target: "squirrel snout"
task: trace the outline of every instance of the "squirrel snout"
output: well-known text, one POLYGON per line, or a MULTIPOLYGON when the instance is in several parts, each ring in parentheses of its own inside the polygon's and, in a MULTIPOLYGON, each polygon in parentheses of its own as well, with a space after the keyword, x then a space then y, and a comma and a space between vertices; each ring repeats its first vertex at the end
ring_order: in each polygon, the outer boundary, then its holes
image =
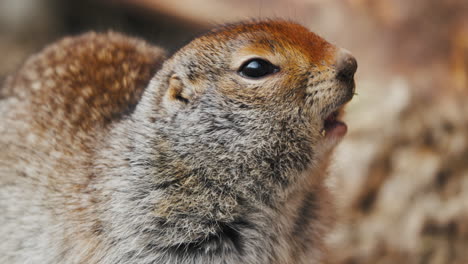
POLYGON ((337 64, 337 78, 344 81, 351 81, 354 77, 354 75, 357 69, 357 63, 356 59, 352 56, 350 52, 344 49, 340 49, 338 53, 337 64))

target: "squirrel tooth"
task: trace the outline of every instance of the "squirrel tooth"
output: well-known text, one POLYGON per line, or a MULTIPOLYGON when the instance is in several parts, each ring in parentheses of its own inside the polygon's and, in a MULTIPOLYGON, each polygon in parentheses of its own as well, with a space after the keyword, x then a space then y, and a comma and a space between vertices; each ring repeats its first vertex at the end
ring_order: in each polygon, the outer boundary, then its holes
POLYGON ((327 136, 326 135, 326 130, 324 129, 323 128, 320 132, 323 137, 327 136))

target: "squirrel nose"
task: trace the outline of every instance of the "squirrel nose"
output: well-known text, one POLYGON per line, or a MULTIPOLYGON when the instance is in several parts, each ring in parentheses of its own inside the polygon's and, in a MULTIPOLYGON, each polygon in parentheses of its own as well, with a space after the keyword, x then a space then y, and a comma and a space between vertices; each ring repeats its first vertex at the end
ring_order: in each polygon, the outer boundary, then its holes
POLYGON ((337 78, 344 81, 348 81, 352 80, 357 69, 357 63, 356 59, 352 56, 350 52, 342 48, 339 52, 337 62, 337 78))

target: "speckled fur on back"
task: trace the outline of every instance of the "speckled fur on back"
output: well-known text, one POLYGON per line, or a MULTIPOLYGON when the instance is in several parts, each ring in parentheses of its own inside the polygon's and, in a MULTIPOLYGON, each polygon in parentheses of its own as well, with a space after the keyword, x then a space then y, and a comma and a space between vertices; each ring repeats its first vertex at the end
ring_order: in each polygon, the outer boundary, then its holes
POLYGON ((91 33, 62 40, 29 59, 17 73, 8 78, 0 93, 0 248, 0 263, 212 263, 281 264, 320 263, 324 256, 323 237, 331 221, 328 193, 323 183, 330 151, 335 144, 321 135, 323 120, 332 110, 352 97, 352 91, 339 85, 336 79, 336 48, 299 25, 284 20, 244 23, 222 27, 196 39, 164 62, 164 52, 141 41, 114 33, 100 34, 91 33), (253 55, 264 57, 281 66, 281 72, 263 81, 247 80, 236 72, 243 60, 253 55))

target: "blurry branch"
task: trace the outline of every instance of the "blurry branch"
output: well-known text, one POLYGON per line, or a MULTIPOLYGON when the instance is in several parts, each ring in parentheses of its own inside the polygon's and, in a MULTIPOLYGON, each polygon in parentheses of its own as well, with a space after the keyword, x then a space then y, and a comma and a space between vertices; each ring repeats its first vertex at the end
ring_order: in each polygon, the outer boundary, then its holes
POLYGON ((218 24, 254 18, 285 17, 293 17, 297 12, 301 12, 301 7, 317 1, 291 0, 293 1, 275 0, 246 0, 228 1, 206 0, 180 0, 176 1, 170 0, 112 0, 114 1, 138 6, 155 11, 165 13, 178 18, 206 25, 218 24), (291 8, 291 4, 294 4, 294 8, 291 8))
POLYGON ((459 90, 465 90, 466 93, 468 89, 468 18, 466 21, 462 21, 458 26, 455 32, 452 43, 453 47, 451 56, 452 64, 452 69, 454 86, 459 90))

